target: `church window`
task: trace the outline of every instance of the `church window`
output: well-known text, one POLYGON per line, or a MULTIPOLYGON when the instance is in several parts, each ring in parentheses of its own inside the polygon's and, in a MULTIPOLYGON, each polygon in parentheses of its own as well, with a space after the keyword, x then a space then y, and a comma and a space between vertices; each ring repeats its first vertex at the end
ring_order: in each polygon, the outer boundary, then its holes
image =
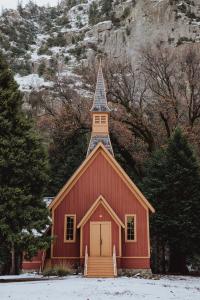
POLYGON ((64 238, 65 242, 75 242, 76 225, 76 216, 74 215, 65 215, 65 222, 64 226, 65 224, 64 233, 64 238))
POLYGON ((136 215, 126 215, 126 242, 136 241, 136 215))

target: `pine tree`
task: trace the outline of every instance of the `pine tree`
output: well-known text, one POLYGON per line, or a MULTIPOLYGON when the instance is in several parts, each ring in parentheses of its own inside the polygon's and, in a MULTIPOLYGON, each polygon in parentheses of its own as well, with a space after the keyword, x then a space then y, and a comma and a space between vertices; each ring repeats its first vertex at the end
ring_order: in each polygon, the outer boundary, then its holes
POLYGON ((23 251, 26 251, 27 255, 33 256, 38 248, 42 248, 47 246, 47 240, 41 237, 43 231, 49 223, 48 215, 48 211, 42 199, 43 190, 47 182, 47 159, 45 151, 39 138, 36 133, 31 120, 26 117, 22 110, 22 96, 14 79, 12 73, 8 67, 1 53, 0 56, 0 217, 0 240, 6 245, 10 252, 10 261, 12 262, 11 273, 18 273, 23 251))
POLYGON ((169 270, 172 272, 186 272, 186 259, 196 253, 200 253, 200 237, 199 233, 200 223, 200 171, 198 162, 191 147, 178 128, 174 134, 165 150, 161 150, 152 156, 147 165, 147 171, 143 186, 145 193, 156 209, 156 213, 152 218, 152 233, 163 248, 168 247, 170 252, 170 263, 169 270))
POLYGON ((104 13, 106 17, 109 17, 111 13, 112 9, 112 4, 113 0, 102 0, 101 4, 102 3, 101 13, 104 15, 104 13))
POLYGON ((100 19, 99 16, 98 4, 96 2, 92 2, 89 8, 89 24, 93 25, 97 23, 98 23, 99 19, 100 19))
POLYGON ((88 137, 86 133, 79 130, 68 136, 67 132, 65 137, 60 138, 59 135, 54 135, 52 143, 50 147, 49 155, 50 173, 50 180, 48 190, 51 196, 55 196, 66 182, 70 178, 77 168, 78 168, 85 158, 88 144, 88 137))

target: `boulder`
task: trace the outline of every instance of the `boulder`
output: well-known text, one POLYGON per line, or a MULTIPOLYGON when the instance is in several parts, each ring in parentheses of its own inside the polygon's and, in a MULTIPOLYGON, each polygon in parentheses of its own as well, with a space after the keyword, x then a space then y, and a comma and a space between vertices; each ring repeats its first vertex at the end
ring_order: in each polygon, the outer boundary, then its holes
POLYGON ((94 24, 93 30, 97 31, 98 32, 102 32, 107 30, 111 30, 112 28, 112 21, 103 21, 105 22, 101 22, 95 25, 94 24))

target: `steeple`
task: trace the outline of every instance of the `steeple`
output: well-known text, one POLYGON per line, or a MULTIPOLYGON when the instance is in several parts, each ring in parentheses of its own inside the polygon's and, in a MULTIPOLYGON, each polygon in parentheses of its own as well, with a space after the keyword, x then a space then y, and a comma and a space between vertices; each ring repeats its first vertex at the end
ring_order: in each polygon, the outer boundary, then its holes
POLYGON ((105 83, 103 75, 102 66, 101 62, 100 60, 97 78, 96 88, 94 98, 93 104, 91 109, 92 117, 92 132, 90 141, 87 153, 87 155, 94 149, 99 142, 101 142, 106 147, 109 152, 113 155, 113 151, 110 139, 109 132, 109 125, 108 127, 110 110, 108 106, 106 94, 105 83))
POLYGON ((108 106, 107 101, 106 95, 105 84, 102 69, 102 64, 100 59, 98 74, 97 77, 96 90, 95 92, 93 105, 91 109, 92 112, 110 112, 110 110, 108 106))

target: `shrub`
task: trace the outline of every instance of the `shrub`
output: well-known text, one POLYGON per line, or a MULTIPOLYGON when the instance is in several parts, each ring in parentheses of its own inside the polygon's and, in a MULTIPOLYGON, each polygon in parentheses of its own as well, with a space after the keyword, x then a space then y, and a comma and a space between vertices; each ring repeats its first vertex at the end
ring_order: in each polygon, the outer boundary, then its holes
POLYGON ((43 45, 38 49, 37 53, 38 55, 42 55, 46 54, 47 55, 51 55, 52 53, 49 49, 47 45, 45 44, 43 45))
POLYGON ((51 276, 55 276, 62 277, 66 276, 72 273, 72 270, 70 265, 64 264, 66 265, 56 265, 51 268, 48 268, 43 271, 43 276, 47 277, 51 276))
POLYGON ((66 40, 63 34, 59 32, 57 36, 56 37, 52 37, 54 36, 48 38, 47 42, 47 46, 50 47, 58 46, 59 47, 64 47, 66 44, 66 40))
POLYGON ((64 60, 66 64, 70 61, 70 57, 69 56, 65 56, 65 59, 64 60))
POLYGON ((194 12, 188 11, 186 14, 187 17, 191 19, 196 19, 196 16, 194 12))
POLYGON ((43 62, 41 62, 38 68, 38 75, 41 76, 45 73, 46 68, 46 64, 43 62))
POLYGON ((125 19, 127 18, 131 11, 130 12, 130 7, 126 7, 123 12, 122 18, 125 19))
POLYGON ((57 273, 55 269, 51 268, 48 268, 43 271, 43 276, 47 277, 52 276, 57 276, 57 273))
POLYGON ((71 269, 70 269, 67 267, 59 267, 57 270, 57 275, 60 277, 66 276, 70 274, 71 273, 71 269))
POLYGON ((100 16, 97 3, 96 2, 92 2, 89 8, 89 24, 93 25, 97 24, 100 20, 100 16))
POLYGON ((179 5, 179 9, 182 13, 186 13, 187 12, 187 8, 185 4, 183 3, 179 5))
POLYGON ((57 25, 62 26, 68 25, 69 23, 69 21, 68 16, 64 15, 63 17, 57 19, 57 25))
POLYGON ((126 27, 125 31, 126 29, 126 34, 128 37, 131 33, 131 29, 128 27, 126 27))
POLYGON ((13 46, 12 45, 11 50, 15 56, 20 56, 25 55, 25 50, 24 49, 13 46))
POLYGON ((185 42, 193 42, 193 43, 196 41, 191 38, 185 37, 180 37, 177 43, 177 47, 178 46, 184 43, 185 42))
POLYGON ((78 59, 82 59, 86 58, 86 50, 85 46, 81 46, 77 45, 76 47, 68 50, 69 53, 73 55, 78 59))

